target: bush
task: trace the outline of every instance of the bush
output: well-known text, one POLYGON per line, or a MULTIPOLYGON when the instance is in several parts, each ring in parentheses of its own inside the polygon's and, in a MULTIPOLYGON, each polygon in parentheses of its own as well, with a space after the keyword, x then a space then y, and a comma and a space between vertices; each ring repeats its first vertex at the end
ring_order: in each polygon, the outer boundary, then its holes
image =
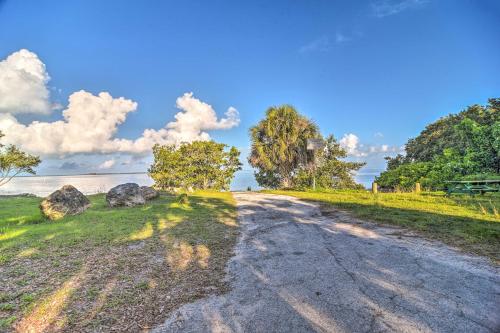
POLYGON ((428 174, 432 167, 430 162, 417 162, 419 163, 405 164, 401 165, 393 169, 382 172, 380 176, 375 179, 379 186, 383 188, 398 188, 401 190, 412 190, 416 182, 420 182, 424 186, 429 186, 429 179, 425 178, 428 174))
POLYGON ((239 160, 240 153, 235 147, 231 147, 228 152, 225 149, 227 145, 210 141, 196 141, 194 142, 181 144, 178 148, 174 145, 155 145, 153 149, 154 161, 148 171, 150 176, 155 182, 155 188, 166 190, 170 190, 178 188, 185 189, 203 189, 226 190, 228 189, 235 172, 241 169, 241 164, 239 160))

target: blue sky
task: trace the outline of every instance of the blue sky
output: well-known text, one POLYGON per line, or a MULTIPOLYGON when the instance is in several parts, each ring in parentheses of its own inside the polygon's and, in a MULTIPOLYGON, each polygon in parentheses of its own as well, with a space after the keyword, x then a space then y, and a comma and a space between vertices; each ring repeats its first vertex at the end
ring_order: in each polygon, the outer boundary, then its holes
MULTIPOLYGON (((113 137, 134 140, 140 137, 145 129, 161 130, 179 111, 175 100, 187 92, 193 92, 193 97, 212 106, 220 120, 231 106, 238 110, 240 123, 232 126, 215 125, 206 130, 213 139, 239 147, 245 156, 249 148, 248 128, 260 120, 269 106, 286 103, 294 105, 299 111, 317 122, 323 134, 332 133, 350 149, 351 159, 368 161, 365 173, 377 172, 384 168, 383 156, 396 153, 408 138, 418 135, 425 125, 447 114, 457 112, 471 104, 486 102, 488 97, 498 97, 500 90, 500 1, 488 0, 248 1, 0 1, 0 62, 21 49, 30 50, 45 66, 45 72, 51 79, 43 81, 49 92, 50 111, 12 113, 17 125, 28 125, 33 121, 52 123, 62 119, 62 111, 68 107, 68 96, 81 90, 93 95, 106 91, 114 98, 123 97, 137 103, 135 111, 126 112, 126 119, 117 125, 113 137)), ((150 160, 147 154, 123 151, 119 153, 91 148, 86 151, 59 151, 47 154, 37 172, 45 174, 103 171, 145 171, 150 160)), ((36 145, 4 130, 11 141, 36 151, 36 145)))

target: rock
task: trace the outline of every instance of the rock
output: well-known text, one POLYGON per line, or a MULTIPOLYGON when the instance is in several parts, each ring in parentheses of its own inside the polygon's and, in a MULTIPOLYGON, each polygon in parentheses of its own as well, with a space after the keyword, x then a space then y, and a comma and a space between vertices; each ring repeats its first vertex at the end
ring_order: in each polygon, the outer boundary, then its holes
POLYGON ((90 201, 79 191, 73 185, 64 185, 62 188, 56 191, 51 194, 41 202, 40 207, 43 215, 52 220, 60 219, 66 215, 75 215, 84 212, 90 205, 90 201))
POLYGON ((145 200, 151 200, 157 198, 159 195, 158 191, 150 187, 146 186, 141 186, 140 189, 145 200))
POLYGON ((133 207, 131 206, 141 205, 145 203, 145 199, 140 188, 138 184, 134 183, 125 183, 117 186, 109 190, 106 195, 106 201, 110 207, 122 206, 133 207))

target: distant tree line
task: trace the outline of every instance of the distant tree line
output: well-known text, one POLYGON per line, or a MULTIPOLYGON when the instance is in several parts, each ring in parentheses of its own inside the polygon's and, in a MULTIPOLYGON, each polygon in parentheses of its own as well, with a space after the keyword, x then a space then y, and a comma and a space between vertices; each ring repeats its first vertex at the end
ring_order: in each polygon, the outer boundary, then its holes
POLYGON ((486 106, 478 105, 473 105, 459 113, 446 116, 429 125, 416 137, 409 140, 405 146, 405 154, 399 154, 394 157, 386 157, 387 163, 387 169, 375 180, 381 187, 398 187, 402 189, 411 189, 417 181, 425 187, 435 189, 444 187, 447 180, 500 178, 500 98, 490 98, 486 106))

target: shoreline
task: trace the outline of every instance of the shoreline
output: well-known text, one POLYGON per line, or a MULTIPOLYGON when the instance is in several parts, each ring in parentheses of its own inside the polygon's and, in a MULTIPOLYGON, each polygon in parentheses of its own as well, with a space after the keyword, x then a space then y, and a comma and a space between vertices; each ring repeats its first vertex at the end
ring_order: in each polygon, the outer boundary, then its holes
POLYGON ((0 194, 0 199, 3 198, 23 197, 38 197, 37 195, 30 193, 22 193, 18 194, 0 194))
POLYGON ((74 174, 66 174, 46 175, 26 175, 16 176, 12 178, 29 178, 34 177, 32 178, 43 177, 64 177, 85 176, 93 176, 114 175, 119 175, 140 174, 148 174, 148 172, 120 172, 116 173, 94 173, 74 174))

